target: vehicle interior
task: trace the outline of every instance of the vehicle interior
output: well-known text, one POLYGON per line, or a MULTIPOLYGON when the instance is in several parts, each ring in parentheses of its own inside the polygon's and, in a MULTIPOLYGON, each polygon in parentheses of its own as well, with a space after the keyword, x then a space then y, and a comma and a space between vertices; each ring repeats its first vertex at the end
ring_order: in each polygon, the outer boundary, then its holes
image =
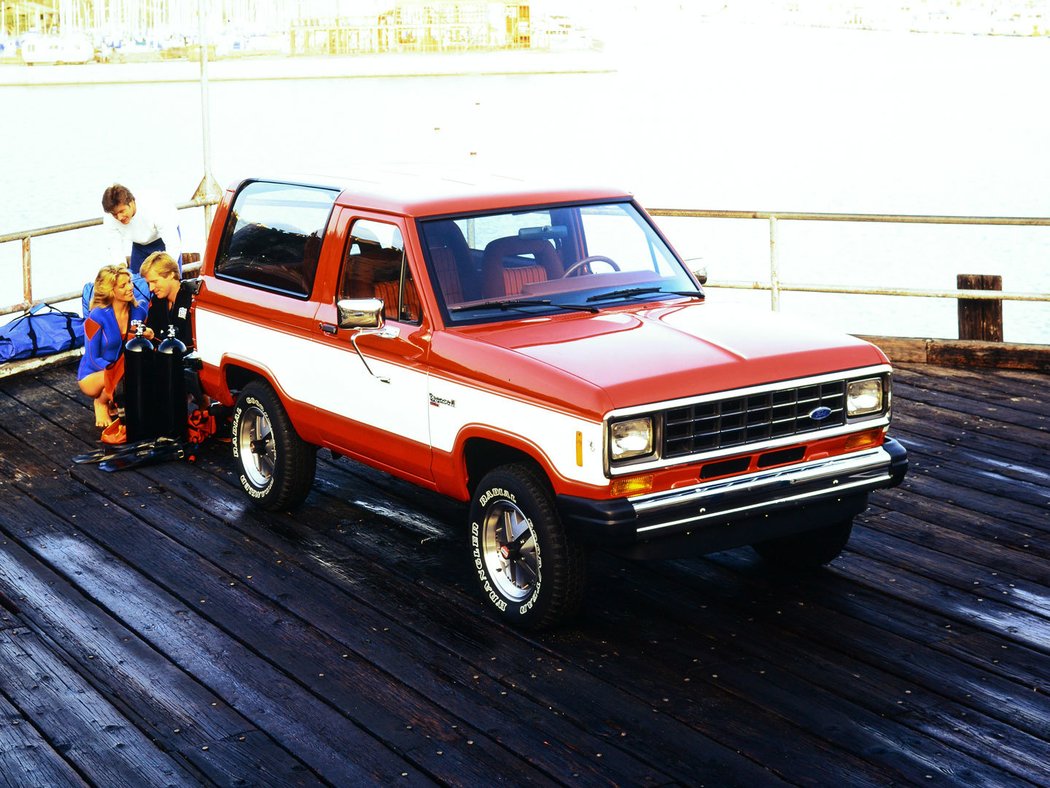
POLYGON ((448 319, 454 322, 505 318, 520 309, 532 312, 554 311, 582 303, 599 306, 620 291, 623 298, 662 291, 669 295, 679 291, 700 292, 696 282, 656 231, 629 201, 586 205, 535 207, 505 213, 472 215, 420 221, 420 228, 431 272, 448 319))

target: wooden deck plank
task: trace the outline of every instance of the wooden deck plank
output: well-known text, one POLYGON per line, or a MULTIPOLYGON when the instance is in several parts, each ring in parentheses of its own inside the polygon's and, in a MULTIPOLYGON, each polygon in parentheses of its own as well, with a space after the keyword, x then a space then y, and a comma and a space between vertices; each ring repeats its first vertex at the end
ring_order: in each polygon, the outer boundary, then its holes
MULTIPOLYGON (((876 494, 845 553, 828 570, 793 578, 773 575, 746 549, 688 561, 632 563, 607 555, 595 556, 584 616, 566 629, 526 636, 484 617, 461 546, 463 507, 347 461, 321 457, 315 490, 296 513, 257 514, 240 497, 223 447, 208 447, 197 464, 175 463, 117 475, 69 465, 67 458, 91 445, 90 410, 67 369, 0 381, 0 535, 0 638, 23 632, 98 692, 161 754, 207 785, 259 780, 259 757, 281 759, 287 784, 337 782, 312 743, 289 733, 295 714, 277 706, 312 698, 417 780, 462 785, 497 772, 512 785, 532 781, 634 784, 1044 784, 1050 781, 1050 613, 1047 503, 1050 499, 1044 374, 928 370, 907 364, 897 375, 895 432, 912 452, 913 472, 904 487, 876 494), (195 748, 171 732, 174 697, 187 701, 195 748), (262 704, 260 684, 269 678, 285 684, 262 704), (413 731, 396 729, 406 715, 429 720, 413 731)), ((101 784, 54 749, 55 763, 91 785, 101 784)), ((11 706, 34 731, 46 729, 31 715, 11 706)))
POLYGON ((32 532, 46 527, 51 514, 23 499, 14 514, 9 508, 2 521, 8 535, 0 555, 0 587, 9 595, 16 595, 23 616, 36 630, 48 632, 64 653, 78 656, 80 673, 109 698, 119 699, 126 714, 135 716, 142 731, 166 751, 179 754, 203 774, 237 774, 258 785, 313 785, 317 779, 310 779, 302 763, 271 743, 254 740, 252 750, 222 748, 223 742, 235 742, 252 733, 252 725, 151 646, 135 632, 118 621, 41 563, 30 572, 23 569, 35 565, 31 556, 9 536, 13 532, 32 532))
POLYGON ((894 391, 896 395, 909 401, 935 405, 941 410, 951 410, 961 414, 967 414, 978 420, 995 423, 997 427, 1017 427, 1026 428, 1015 433, 1022 441, 1031 442, 1035 445, 1050 432, 1050 416, 1035 406, 1030 409, 1017 407, 1005 397, 993 399, 981 396, 972 391, 955 393, 949 391, 914 385, 902 380, 894 380, 894 391))
POLYGON ((1039 381, 1047 376, 1028 373, 1015 373, 1003 370, 990 374, 985 370, 902 364, 894 366, 894 384, 901 382, 934 391, 947 390, 964 397, 978 396, 986 400, 1001 400, 1013 406, 1040 412, 1040 406, 1045 403, 1045 390, 1039 381))
POLYGON ((1010 499, 1040 505, 1050 475, 1044 467, 1040 467, 1043 458, 1035 454, 1021 462, 1000 460, 967 444, 957 445, 946 444, 936 438, 929 438, 913 433, 907 438, 907 444, 914 452, 917 461, 935 469, 946 465, 948 471, 957 470, 954 477, 944 474, 943 478, 949 481, 962 475, 970 478, 970 486, 979 481, 983 489, 1010 499))
POLYGON ((199 779, 162 751, 76 671, 62 660, 27 628, 0 630, 0 659, 7 667, 0 677, 0 691, 30 717, 53 747, 88 781, 102 785, 138 784, 176 786, 198 785, 199 779))
MULTIPOLYGON (((140 726, 161 745, 184 756, 203 773, 230 772, 256 776, 252 779, 268 785, 315 784, 301 763, 273 744, 256 741, 253 751, 227 752, 230 763, 217 762, 223 742, 235 742, 252 733, 252 725, 159 653, 138 633, 129 629, 56 575, 43 568, 19 573, 15 561, 24 567, 33 563, 27 552, 9 540, 0 573, 0 585, 18 589, 22 611, 35 628, 53 633, 65 652, 80 656, 80 670, 110 697, 120 698, 129 712, 138 716, 140 726)), ((46 529, 47 511, 34 512, 24 504, 29 522, 15 524, 15 529, 37 532, 46 529)), ((134 600, 135 589, 127 590, 134 600)))
MULTIPOLYGON (((1048 530, 1047 487, 1034 480, 1029 484, 1015 486, 1001 476, 983 474, 975 469, 968 470, 955 461, 955 457, 930 457, 917 450, 909 475, 899 489, 894 505, 900 511, 916 511, 935 512, 929 516, 961 530, 968 530, 979 536, 986 533, 1016 548, 1020 547, 1045 557, 1047 545, 1043 538, 1033 543, 1033 537, 1044 534, 1048 530)), ((921 448, 922 440, 909 442, 906 438, 904 444, 921 448)))
POLYGON ((1042 446, 1010 441, 1010 435, 998 435, 974 430, 972 419, 937 407, 909 401, 905 401, 894 408, 894 431, 913 439, 921 437, 939 443, 944 450, 967 449, 976 443, 980 444, 980 454, 986 462, 1018 463, 1023 465, 1040 463, 1045 454, 1042 446))
POLYGON ((63 757, 48 743, 39 730, 4 697, 0 694, 0 785, 4 788, 23 788, 28 785, 88 786, 63 757))
MULTIPOLYGON (((961 621, 948 610, 937 609, 931 610, 915 605, 907 593, 898 594, 895 582, 877 583, 867 588, 856 578, 849 576, 850 590, 844 594, 841 589, 845 561, 839 558, 830 570, 807 577, 804 584, 785 579, 787 587, 802 595, 794 603, 797 608, 814 608, 851 619, 889 635, 922 655, 924 661, 936 662, 939 655, 951 657, 983 672, 990 678, 1001 677, 1021 686, 1026 694, 1035 693, 1034 701, 1041 703, 1050 693, 1044 651, 1017 644, 993 631, 961 621)), ((713 560, 737 571, 758 571, 745 557, 728 553, 716 555, 713 560)), ((1010 704, 1002 705, 993 697, 996 713, 1012 713, 1010 704)), ((945 675, 952 675, 957 667, 950 661, 945 663, 945 675)), ((792 607, 778 607, 778 619, 792 607)), ((886 667, 893 667, 896 662, 886 662, 886 667)))
MULTIPOLYGON (((985 576, 987 585, 1010 601, 1031 607, 1031 611, 1039 615, 1047 614, 1046 605, 1035 602, 1044 591, 1046 559, 1026 550, 1009 548, 1000 540, 988 541, 991 535, 987 529, 977 538, 963 529, 943 527, 936 522, 923 521, 895 509, 878 506, 870 509, 867 516, 877 518, 878 533, 872 533, 870 539, 874 545, 869 554, 875 556, 886 556, 880 540, 884 534, 934 551, 929 559, 935 566, 933 571, 939 571, 939 564, 948 564, 948 569, 957 569, 958 565, 967 564, 976 572, 985 576)), ((903 560, 911 564, 910 547, 905 544, 903 560)), ((896 544, 892 540, 889 544, 892 551, 896 544)))
MULTIPOLYGON (((1048 747, 1012 719, 1000 718, 1003 686, 1007 693, 1015 689, 1013 683, 991 679, 984 671, 937 654, 927 654, 918 670, 907 662, 920 643, 897 636, 826 604, 825 599, 841 600, 841 589, 819 594, 807 593, 806 584, 792 580, 744 593, 733 585, 733 575, 695 566, 692 562, 672 562, 663 572, 683 571, 679 577, 704 604, 702 617, 681 616, 672 605, 675 597, 645 577, 626 576, 619 586, 625 595, 647 597, 655 609, 670 610, 675 618, 663 636, 647 630, 637 636, 659 645, 663 664, 677 665, 681 675, 689 675, 697 660, 722 682, 735 680, 741 697, 750 699, 755 683, 762 682, 761 700, 767 704, 777 688, 792 687, 803 710, 790 713, 793 720, 813 716, 813 727, 834 725, 838 714, 848 714, 829 737, 855 732, 859 755, 868 752, 863 743, 876 739, 885 750, 879 761, 897 760, 907 782, 925 780, 922 767, 961 772, 967 761, 951 749, 939 747, 936 740, 973 754, 969 778, 980 784, 989 778, 971 744, 975 733, 986 729, 1011 735, 994 741, 1023 741, 1011 758, 997 752, 1002 769, 1011 764, 1019 775, 1041 761, 1027 749, 1039 744, 1044 752, 1048 747), (942 675, 978 675, 992 684, 967 687, 968 697, 941 679, 942 675), (696 627, 696 638, 705 637, 711 642, 699 658, 688 650, 676 657, 679 643, 690 643, 689 630, 696 627), (747 634, 774 637, 777 647, 773 655, 761 639, 747 634), (923 701, 932 698, 946 707, 934 715, 923 701), (744 663, 741 667, 731 659, 715 660, 715 654, 727 652, 744 663), (724 616, 712 617, 711 609, 726 610, 724 616)), ((730 566, 755 574, 762 572, 758 561, 738 554, 720 554, 730 566)), ((828 586, 841 585, 830 572, 822 572, 828 586)), ((980 736, 985 745, 992 737, 980 736)), ((620 607, 612 599, 610 609, 620 607)))

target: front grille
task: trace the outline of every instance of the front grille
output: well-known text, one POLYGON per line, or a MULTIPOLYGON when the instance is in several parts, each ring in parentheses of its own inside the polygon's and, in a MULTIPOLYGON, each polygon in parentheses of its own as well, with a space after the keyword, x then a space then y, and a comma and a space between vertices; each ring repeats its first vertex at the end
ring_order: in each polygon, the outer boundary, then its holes
POLYGON ((664 412, 663 457, 670 458, 749 444, 816 431, 845 423, 845 381, 841 380, 755 394, 736 396, 670 409, 664 412), (826 408, 831 412, 826 418, 815 420, 810 416, 819 408, 826 408))

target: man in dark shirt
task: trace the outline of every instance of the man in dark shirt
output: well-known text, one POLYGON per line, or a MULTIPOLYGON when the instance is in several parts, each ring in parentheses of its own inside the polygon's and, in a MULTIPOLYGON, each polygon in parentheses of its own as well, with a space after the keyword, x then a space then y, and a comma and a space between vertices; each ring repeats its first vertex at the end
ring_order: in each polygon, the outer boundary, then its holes
POLYGON ((175 326, 177 338, 185 344, 188 351, 193 349, 193 340, 189 317, 192 300, 192 290, 181 282, 177 262, 166 252, 160 251, 150 255, 142 262, 141 273, 146 281, 152 294, 146 319, 147 337, 161 340, 168 336, 168 326, 175 326))

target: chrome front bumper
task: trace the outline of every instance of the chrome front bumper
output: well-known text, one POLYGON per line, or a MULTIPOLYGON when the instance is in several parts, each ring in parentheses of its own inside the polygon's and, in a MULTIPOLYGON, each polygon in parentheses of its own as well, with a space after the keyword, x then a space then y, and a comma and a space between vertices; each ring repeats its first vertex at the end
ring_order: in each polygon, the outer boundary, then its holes
POLYGON ((569 526, 577 528, 586 538, 612 545, 647 542, 687 533, 697 538, 709 533, 711 549, 723 549, 839 521, 864 510, 869 491, 898 485, 907 471, 907 450, 898 442, 889 438, 882 447, 741 476, 701 483, 696 486, 612 501, 599 501, 559 496, 560 511, 569 526))
POLYGON ((788 504, 826 496, 841 496, 858 489, 866 491, 891 484, 891 455, 882 447, 870 451, 814 461, 795 466, 702 484, 687 490, 677 490, 629 499, 640 522, 659 521, 637 527, 638 534, 643 537, 663 529, 671 529, 708 520, 747 515, 772 503, 788 504), (693 513, 681 516, 686 508, 693 513))

